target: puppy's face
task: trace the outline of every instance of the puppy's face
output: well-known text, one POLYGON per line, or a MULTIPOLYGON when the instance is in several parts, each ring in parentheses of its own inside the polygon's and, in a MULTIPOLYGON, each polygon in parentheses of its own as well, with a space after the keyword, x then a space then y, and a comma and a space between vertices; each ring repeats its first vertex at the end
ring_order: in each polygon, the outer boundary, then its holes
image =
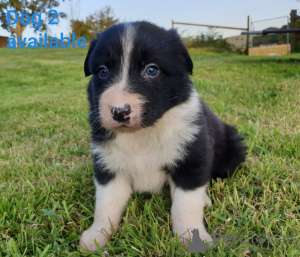
POLYGON ((168 31, 146 22, 135 22, 116 25, 99 34, 97 38, 92 41, 85 62, 85 76, 93 75, 88 89, 92 118, 91 125, 100 126, 108 130, 127 132, 132 132, 153 125, 167 110, 187 100, 191 90, 189 76, 192 72, 193 65, 187 51, 176 32, 172 30, 168 31), (96 125, 94 120, 98 120, 100 124, 96 125))

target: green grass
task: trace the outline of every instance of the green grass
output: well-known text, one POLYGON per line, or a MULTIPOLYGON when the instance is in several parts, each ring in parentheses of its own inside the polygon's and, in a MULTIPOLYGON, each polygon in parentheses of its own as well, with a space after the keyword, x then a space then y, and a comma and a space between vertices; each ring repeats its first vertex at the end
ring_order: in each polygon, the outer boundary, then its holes
MULTIPOLYGON (((171 200, 167 190, 162 195, 134 194, 128 203, 119 232, 113 235, 106 248, 94 253, 78 250, 78 244, 81 233, 90 226, 93 220, 94 196, 92 161, 89 144, 90 138, 87 114, 86 86, 88 82, 83 73, 83 63, 87 49, 21 49, 14 50, 0 49, 0 252, 1 256, 185 256, 185 251, 172 235, 170 217, 171 200)), ((298 243, 251 243, 247 244, 218 242, 206 252, 206 256, 300 256, 300 110, 300 73, 299 64, 290 62, 288 57, 251 57, 221 54, 212 51, 192 49, 191 53, 194 61, 194 74, 192 78, 201 96, 223 120, 236 125, 245 138, 249 151, 246 164, 231 179, 214 182, 208 192, 215 205, 206 208, 205 217, 209 233, 219 233, 229 235, 252 232, 254 236, 261 234, 285 235, 290 234, 297 235, 298 243)), ((300 59, 300 54, 291 56, 300 59)))

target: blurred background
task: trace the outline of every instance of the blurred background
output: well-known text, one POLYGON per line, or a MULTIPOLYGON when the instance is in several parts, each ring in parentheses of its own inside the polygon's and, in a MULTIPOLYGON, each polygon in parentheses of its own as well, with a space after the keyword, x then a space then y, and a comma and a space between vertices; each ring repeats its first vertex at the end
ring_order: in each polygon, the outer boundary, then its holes
POLYGON ((55 37, 60 37, 60 32, 69 37, 74 31, 76 38, 84 37, 89 41, 99 32, 116 23, 140 20, 147 20, 167 29, 173 28, 177 29, 187 46, 191 48, 206 47, 213 47, 222 51, 244 53, 251 55, 284 55, 300 50, 300 33, 293 33, 265 35, 258 34, 252 35, 240 35, 244 31, 258 31, 266 29, 277 29, 300 28, 300 18, 299 14, 300 0, 256 0, 239 2, 231 0, 214 2, 187 0, 183 2, 167 0, 163 1, 154 0, 150 1, 133 0, 123 1, 119 0, 109 1, 76 0, 64 1, 52 0, 30 1, 22 1, 2 0, 0 8, 0 47, 6 47, 8 37, 20 37, 24 38, 34 37, 38 38, 40 31, 47 32, 48 38, 55 37), (34 13, 40 13, 44 23, 41 29, 34 29, 30 24, 26 26, 18 25, 6 26, 6 10, 16 10, 19 15, 26 13, 30 16, 34 13), (51 8, 59 11, 58 25, 47 25, 50 18, 47 13, 51 8))

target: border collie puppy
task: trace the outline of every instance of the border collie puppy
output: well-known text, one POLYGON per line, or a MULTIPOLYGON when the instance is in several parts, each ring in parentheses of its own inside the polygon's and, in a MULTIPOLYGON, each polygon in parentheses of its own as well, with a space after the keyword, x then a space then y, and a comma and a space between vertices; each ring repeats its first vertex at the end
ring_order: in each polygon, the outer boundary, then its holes
POLYGON ((91 43, 84 65, 85 76, 92 75, 88 88, 88 98, 90 105, 89 121, 92 129, 92 150, 94 161, 96 196, 94 224, 82 234, 80 245, 91 250, 96 250, 95 239, 101 247, 106 246, 106 239, 111 233, 111 226, 117 231, 125 205, 133 191, 142 192, 160 193, 166 183, 170 187, 172 200, 171 214, 173 234, 183 235, 189 228, 198 229, 202 240, 213 241, 204 226, 204 204, 212 205, 206 191, 207 185, 211 179, 228 177, 245 161, 246 147, 234 127, 223 122, 201 101, 189 76, 192 72, 193 64, 189 55, 177 32, 173 30, 166 30, 147 22, 135 22, 115 25, 102 32, 91 43))

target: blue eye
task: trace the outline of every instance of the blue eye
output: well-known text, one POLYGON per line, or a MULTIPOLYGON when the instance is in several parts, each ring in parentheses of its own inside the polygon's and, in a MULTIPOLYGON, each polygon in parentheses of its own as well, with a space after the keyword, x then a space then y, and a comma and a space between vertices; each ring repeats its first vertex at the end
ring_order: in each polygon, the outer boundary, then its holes
POLYGON ((98 72, 99 76, 103 78, 108 77, 109 73, 107 69, 103 67, 101 67, 98 72))
POLYGON ((152 65, 150 66, 146 69, 145 74, 148 76, 152 76, 152 77, 157 75, 159 70, 158 69, 156 66, 152 65))

